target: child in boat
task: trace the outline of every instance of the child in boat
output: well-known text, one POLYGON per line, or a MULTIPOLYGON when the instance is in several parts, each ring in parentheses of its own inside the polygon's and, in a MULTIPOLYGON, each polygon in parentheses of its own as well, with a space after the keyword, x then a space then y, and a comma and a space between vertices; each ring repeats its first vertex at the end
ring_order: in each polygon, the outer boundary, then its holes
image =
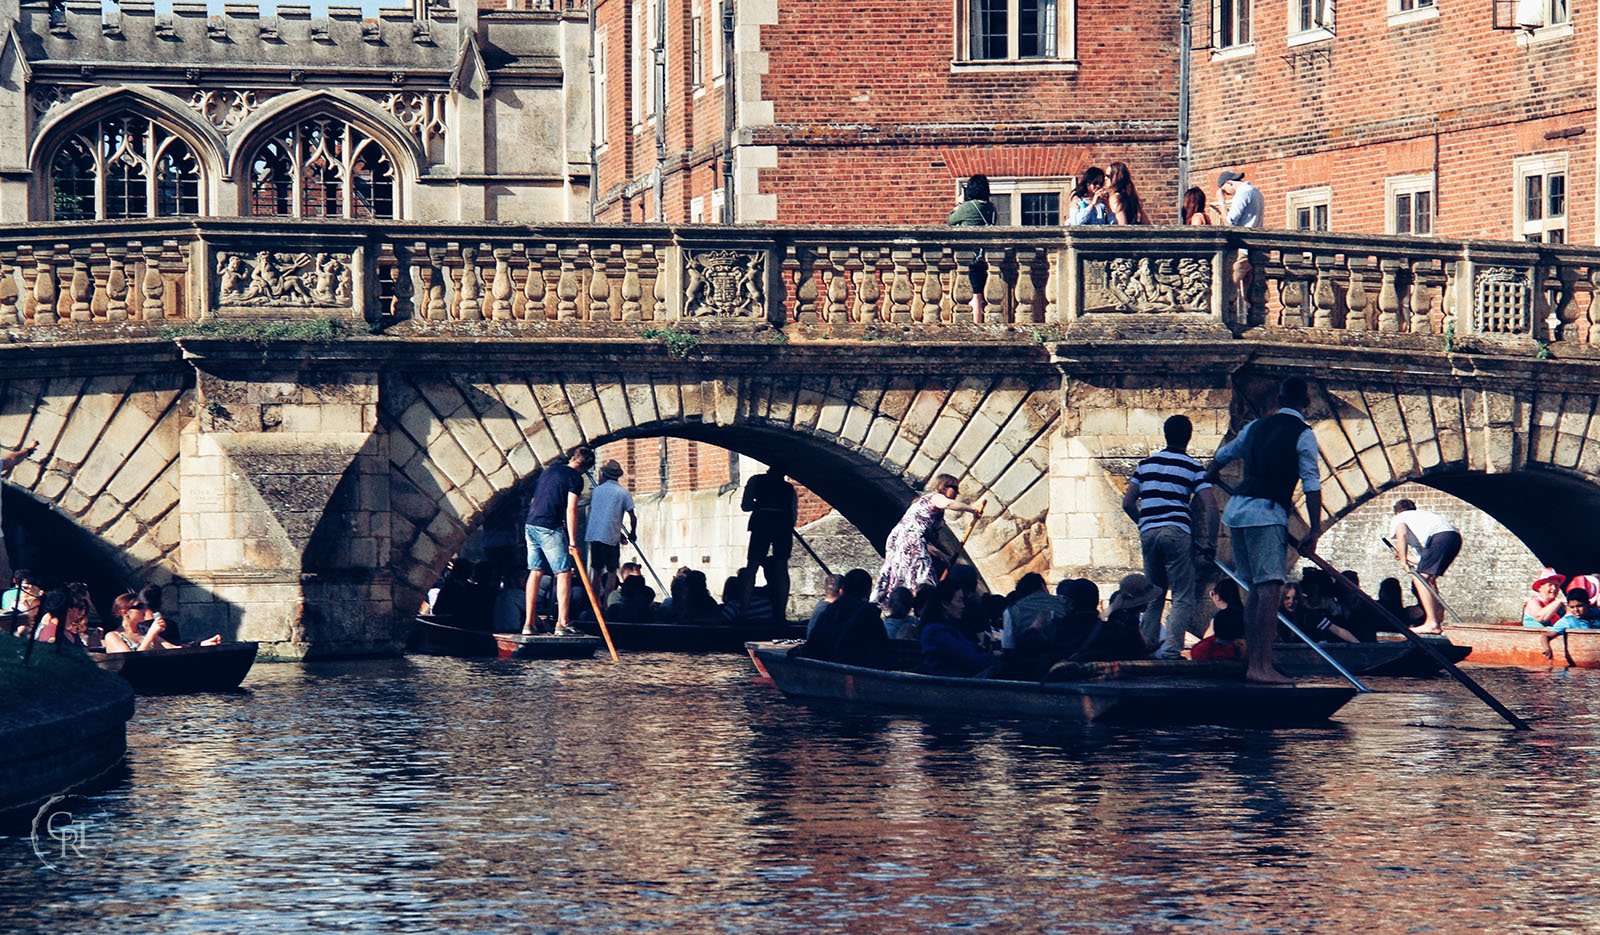
POLYGON ((1526 627, 1542 627, 1547 626, 1564 615, 1565 607, 1561 588, 1567 579, 1547 566, 1531 586, 1531 594, 1524 603, 1522 625, 1526 627))
POLYGON ((1600 629, 1600 609, 1591 603, 1588 592, 1580 586, 1568 588, 1566 593, 1565 612, 1542 636, 1543 642, 1541 653, 1547 658, 1553 656, 1550 647, 1555 638, 1569 629, 1600 629))
POLYGON ((914 640, 920 638, 921 625, 917 617, 913 615, 913 593, 908 589, 900 585, 891 591, 888 602, 889 616, 884 618, 883 623, 889 639, 907 639, 914 640))
POLYGON ((1224 579, 1213 584, 1211 598, 1217 610, 1211 621, 1211 633, 1190 648, 1190 658, 1194 660, 1230 660, 1243 658, 1243 634, 1244 626, 1243 607, 1238 587, 1232 580, 1224 579))

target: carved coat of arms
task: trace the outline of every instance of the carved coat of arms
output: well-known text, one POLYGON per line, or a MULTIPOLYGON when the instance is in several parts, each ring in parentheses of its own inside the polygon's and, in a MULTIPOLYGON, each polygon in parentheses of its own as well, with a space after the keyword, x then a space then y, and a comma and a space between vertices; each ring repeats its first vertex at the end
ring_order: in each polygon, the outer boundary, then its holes
POLYGON ((729 250, 713 250, 688 254, 686 262, 686 289, 685 316, 693 317, 766 318, 763 290, 764 253, 759 252, 744 252, 729 250))

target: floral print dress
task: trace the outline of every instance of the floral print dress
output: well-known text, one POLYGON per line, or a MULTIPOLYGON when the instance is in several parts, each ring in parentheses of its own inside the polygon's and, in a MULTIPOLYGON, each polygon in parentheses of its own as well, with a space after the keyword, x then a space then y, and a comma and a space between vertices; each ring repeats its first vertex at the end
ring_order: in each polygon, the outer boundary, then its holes
POLYGON ((885 546, 885 562, 879 574, 873 595, 874 602, 886 607, 890 593, 897 587, 905 587, 914 593, 919 586, 936 584, 932 561, 926 546, 943 524, 943 510, 932 503, 935 493, 926 493, 916 499, 890 533, 885 546))

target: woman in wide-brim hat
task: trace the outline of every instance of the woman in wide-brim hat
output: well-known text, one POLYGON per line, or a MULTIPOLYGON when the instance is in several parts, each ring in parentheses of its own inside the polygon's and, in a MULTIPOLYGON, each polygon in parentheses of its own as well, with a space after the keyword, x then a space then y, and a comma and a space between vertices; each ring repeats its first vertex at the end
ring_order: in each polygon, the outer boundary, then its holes
POLYGON ((1567 579, 1552 568, 1546 567, 1532 584, 1532 592, 1524 604, 1522 622, 1525 627, 1543 627, 1548 626, 1561 617, 1565 609, 1561 588, 1567 579))

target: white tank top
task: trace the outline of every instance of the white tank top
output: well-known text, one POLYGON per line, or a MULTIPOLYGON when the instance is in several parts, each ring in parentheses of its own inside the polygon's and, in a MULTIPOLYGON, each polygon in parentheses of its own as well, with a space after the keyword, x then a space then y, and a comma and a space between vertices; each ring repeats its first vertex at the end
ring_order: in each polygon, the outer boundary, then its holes
POLYGON ((1419 548, 1425 547, 1433 535, 1443 532, 1455 532, 1456 528, 1445 518, 1434 512, 1419 509, 1396 514, 1396 522, 1403 523, 1406 529, 1409 543, 1419 548))

